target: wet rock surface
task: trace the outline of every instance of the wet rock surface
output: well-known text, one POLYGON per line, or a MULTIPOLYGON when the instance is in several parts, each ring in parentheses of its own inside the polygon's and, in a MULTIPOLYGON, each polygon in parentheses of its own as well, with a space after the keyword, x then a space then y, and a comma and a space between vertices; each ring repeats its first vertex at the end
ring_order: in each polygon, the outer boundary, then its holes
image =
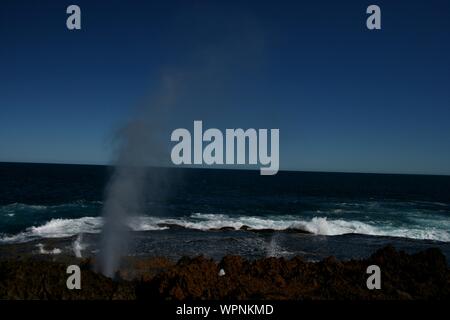
POLYGON ((446 259, 438 249, 430 249, 412 255, 396 250, 392 247, 384 247, 367 259, 361 260, 340 261, 332 257, 316 262, 308 262, 299 257, 290 259, 278 258, 266 258, 250 261, 238 256, 226 256, 218 263, 206 257, 184 258, 175 263, 165 258, 127 258, 122 269, 118 272, 115 280, 107 278, 93 271, 94 262, 90 260, 78 260, 82 275, 82 290, 68 290, 66 286, 67 275, 66 270, 69 261, 30 258, 22 259, 13 259, 9 258, 0 260, 0 299, 132 299, 187 300, 271 299, 278 300, 350 299, 361 300, 384 299, 450 299, 450 270, 446 263, 446 259), (381 269, 381 290, 369 290, 365 284, 369 276, 366 272, 367 266, 377 264, 381 269), (226 274, 219 276, 221 268, 226 274))

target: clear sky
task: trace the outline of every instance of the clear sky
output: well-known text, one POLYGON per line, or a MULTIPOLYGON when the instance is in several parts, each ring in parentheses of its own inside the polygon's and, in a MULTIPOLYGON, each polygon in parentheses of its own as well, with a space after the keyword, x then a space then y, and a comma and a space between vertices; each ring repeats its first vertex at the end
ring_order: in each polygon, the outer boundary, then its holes
POLYGON ((230 128, 280 128, 280 169, 327 171, 439 174, 450 174, 450 4, 449 0, 415 1, 203 1, 41 1, 3 0, 0 7, 0 161, 87 163, 103 164, 111 162, 111 142, 118 129, 133 115, 136 105, 148 96, 157 95, 165 75, 186 74, 184 90, 170 118, 174 127, 192 128, 193 120, 203 120, 205 127, 230 128), (82 13, 82 31, 66 30, 66 7, 71 4, 80 5, 82 13), (366 7, 371 4, 380 5, 382 12, 382 30, 370 31, 366 29, 366 7))

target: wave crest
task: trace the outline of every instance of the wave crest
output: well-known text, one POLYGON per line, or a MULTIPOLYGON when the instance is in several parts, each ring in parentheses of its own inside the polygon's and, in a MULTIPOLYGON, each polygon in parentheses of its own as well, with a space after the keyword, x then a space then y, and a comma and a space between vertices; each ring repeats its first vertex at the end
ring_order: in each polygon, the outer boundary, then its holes
MULTIPOLYGON (((223 228, 231 228, 238 230, 244 227, 250 230, 270 229, 279 231, 286 230, 300 230, 319 235, 325 235, 330 236, 355 233, 369 235, 399 237, 443 241, 450 242, 449 226, 445 223, 415 224, 407 227, 403 226, 396 226, 386 223, 364 222, 355 220, 331 219, 324 217, 314 217, 310 219, 301 219, 291 215, 266 217, 258 216, 238 216, 219 214, 209 214, 195 213, 189 216, 174 218, 170 218, 147 216, 132 217, 127 224, 132 231, 145 231, 164 230, 174 226, 190 229, 201 230, 217 230, 223 228)), ((30 227, 23 232, 12 236, 6 236, 0 238, 0 242, 23 242, 39 238, 56 238, 67 237, 85 233, 100 233, 103 225, 102 217, 83 217, 76 219, 53 219, 39 226, 30 227)))

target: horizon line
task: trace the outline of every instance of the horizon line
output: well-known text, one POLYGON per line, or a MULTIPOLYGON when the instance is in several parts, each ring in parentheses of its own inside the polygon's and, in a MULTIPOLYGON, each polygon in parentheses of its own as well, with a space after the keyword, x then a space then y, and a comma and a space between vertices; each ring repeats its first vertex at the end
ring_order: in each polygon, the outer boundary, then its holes
MULTIPOLYGON (((344 174, 358 174, 381 175, 406 175, 429 176, 436 176, 449 177, 450 174, 417 173, 404 173, 382 172, 373 172, 351 171, 334 171, 312 170, 303 170, 285 169, 281 169, 277 172, 283 172, 287 173, 291 172, 308 173, 321 173, 344 174)), ((89 166, 96 166, 111 167, 115 167, 115 164, 86 163, 77 163, 55 162, 43 162, 21 161, 1 161, 0 159, 0 164, 25 164, 58 165, 66 165, 89 166)), ((147 166, 150 168, 178 169, 200 169, 211 170, 252 171, 259 171, 259 168, 237 168, 217 167, 207 166, 209 167, 201 166, 177 166, 173 165, 171 166, 147 166)))

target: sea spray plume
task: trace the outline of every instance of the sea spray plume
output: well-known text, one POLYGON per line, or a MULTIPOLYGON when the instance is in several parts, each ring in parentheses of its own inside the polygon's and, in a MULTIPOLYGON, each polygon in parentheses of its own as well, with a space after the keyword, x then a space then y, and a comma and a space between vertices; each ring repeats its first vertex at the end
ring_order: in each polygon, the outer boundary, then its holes
MULTIPOLYGON (((197 118, 202 119, 213 116, 216 118, 236 120, 231 106, 239 110, 239 104, 229 102, 229 91, 243 91, 242 86, 235 86, 234 79, 243 76, 245 68, 254 71, 255 63, 262 54, 260 33, 255 31, 247 16, 240 16, 235 19, 225 19, 222 15, 224 10, 215 10, 217 16, 195 16, 201 11, 194 9, 190 14, 182 13, 181 22, 188 23, 193 27, 182 30, 177 29, 175 41, 179 41, 181 32, 186 33, 180 38, 189 39, 190 46, 198 48, 192 52, 185 53, 182 60, 184 64, 175 63, 173 67, 166 67, 163 73, 162 89, 158 91, 158 97, 145 104, 121 133, 118 146, 118 154, 113 174, 106 190, 103 210, 104 224, 102 232, 100 252, 97 267, 104 274, 112 278, 119 267, 121 257, 126 254, 128 243, 128 229, 129 220, 143 211, 146 197, 150 197, 162 199, 168 191, 160 186, 171 184, 165 170, 148 170, 149 166, 170 165, 170 133, 174 128, 185 127, 186 121, 190 123, 197 118), (223 38, 223 30, 227 30, 227 37, 223 38)), ((235 14, 234 8, 228 7, 230 17, 235 14)))
POLYGON ((82 258, 82 252, 85 248, 82 242, 83 240, 83 234, 81 233, 79 233, 76 240, 74 241, 72 245, 74 253, 77 258, 82 258))
POLYGON ((141 168, 135 168, 124 166, 117 168, 108 187, 106 201, 103 210, 104 224, 102 232, 100 259, 100 264, 101 272, 107 276, 112 277, 119 266, 120 257, 126 253, 128 241, 127 227, 128 217, 131 212, 137 212, 139 205, 139 191, 145 171, 141 168))
POLYGON ((142 213, 146 195, 150 194, 161 193, 160 182, 166 177, 158 170, 154 170, 149 174, 149 168, 164 165, 164 160, 167 156, 162 139, 164 135, 164 116, 171 101, 172 92, 170 79, 165 79, 163 93, 160 98, 155 100, 146 108, 141 108, 135 117, 120 133, 118 145, 116 165, 109 183, 106 189, 104 205, 102 212, 104 220, 101 239, 99 256, 97 267, 101 273, 112 278, 120 265, 120 258, 127 254, 129 236, 128 232, 130 220, 134 216, 142 213))

